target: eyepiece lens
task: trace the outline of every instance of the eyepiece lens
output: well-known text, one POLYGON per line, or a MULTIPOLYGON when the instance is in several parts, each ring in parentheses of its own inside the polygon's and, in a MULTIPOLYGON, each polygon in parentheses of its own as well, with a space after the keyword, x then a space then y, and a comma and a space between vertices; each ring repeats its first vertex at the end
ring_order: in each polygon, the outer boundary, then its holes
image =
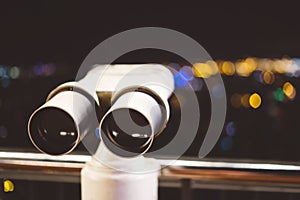
POLYGON ((103 141, 110 150, 118 155, 125 157, 129 157, 138 155, 142 153, 149 147, 152 135, 151 128, 147 119, 141 114, 135 110, 126 108, 116 110, 108 114, 104 120, 102 126, 103 141))
POLYGON ((48 154, 54 155, 58 155, 66 153, 73 149, 76 144, 78 136, 76 125, 74 121, 71 116, 64 111, 53 107, 45 108, 38 111, 32 118, 30 125, 30 132, 31 138, 34 144, 42 151, 48 154))

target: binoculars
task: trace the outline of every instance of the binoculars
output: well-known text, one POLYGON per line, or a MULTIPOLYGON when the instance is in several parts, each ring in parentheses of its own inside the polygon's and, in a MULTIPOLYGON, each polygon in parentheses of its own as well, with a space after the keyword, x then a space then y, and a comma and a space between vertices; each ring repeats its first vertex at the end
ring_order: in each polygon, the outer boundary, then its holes
POLYGON ((153 141, 164 129, 169 119, 170 111, 168 100, 174 90, 174 82, 172 72, 164 66, 159 64, 150 64, 118 65, 99 65, 93 66, 81 80, 74 82, 68 82, 61 85, 50 92, 45 103, 32 113, 28 123, 28 133, 32 142, 37 149, 44 153, 52 155, 62 155, 71 152, 87 134, 94 134, 98 130, 101 142, 106 148, 117 156, 126 157, 134 157, 146 153, 152 145, 153 141))

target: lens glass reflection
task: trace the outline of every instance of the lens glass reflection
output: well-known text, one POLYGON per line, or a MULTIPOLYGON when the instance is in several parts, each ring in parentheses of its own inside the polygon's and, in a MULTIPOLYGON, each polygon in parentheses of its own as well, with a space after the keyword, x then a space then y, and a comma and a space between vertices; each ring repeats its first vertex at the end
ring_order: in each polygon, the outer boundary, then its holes
POLYGON ((102 127, 102 132, 105 138, 103 138, 106 145, 110 150, 117 154, 125 157, 134 155, 142 153, 146 149, 147 149, 150 144, 151 138, 151 128, 147 119, 140 113, 132 109, 119 109, 112 112, 107 115, 103 122, 102 127))
POLYGON ((70 151, 76 144, 78 136, 76 125, 74 121, 69 114, 57 108, 49 107, 50 108, 45 108, 38 111, 33 117, 30 125, 30 129, 31 137, 34 143, 38 148, 46 153, 53 155, 57 155, 66 153, 70 151))

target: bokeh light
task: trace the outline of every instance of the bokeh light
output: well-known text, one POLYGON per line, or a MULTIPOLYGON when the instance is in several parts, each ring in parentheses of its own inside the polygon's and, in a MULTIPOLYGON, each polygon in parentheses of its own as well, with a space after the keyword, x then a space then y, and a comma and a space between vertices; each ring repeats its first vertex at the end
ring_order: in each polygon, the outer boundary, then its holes
POLYGON ((267 71, 263 73, 263 79, 264 83, 265 83, 270 85, 274 83, 275 79, 274 73, 270 71, 267 71))
POLYGON ((211 75, 217 74, 219 71, 219 70, 218 66, 216 62, 212 60, 210 60, 205 63, 210 67, 211 71, 211 75))
POLYGON ((6 71, 4 67, 0 66, 0 77, 2 77, 6 75, 6 71))
POLYGON ((249 98, 249 104, 252 108, 257 109, 259 106, 260 108, 260 106, 262 102, 260 95, 256 93, 252 94, 249 98))
POLYGON ((15 79, 19 78, 21 72, 19 67, 14 66, 14 67, 11 68, 9 72, 9 76, 13 79, 15 79))
POLYGON ((215 98, 222 99, 220 98, 224 97, 225 94, 223 89, 221 85, 217 84, 213 86, 211 92, 213 97, 215 98))
POLYGON ((221 68, 221 72, 228 76, 231 76, 235 74, 235 66, 232 62, 228 61, 226 61, 222 63, 221 68))
POLYGON ((193 71, 195 76, 201 78, 206 78, 210 77, 213 73, 213 71, 211 67, 206 63, 197 63, 193 65, 193 71))
POLYGON ((241 104, 244 106, 242 107, 249 108, 249 99, 250 95, 248 94, 244 94, 241 98, 241 104))
POLYGON ((296 95, 296 91, 294 87, 290 82, 286 82, 283 86, 283 91, 286 96, 290 99, 294 99, 296 95))
POLYGON ((174 75, 174 78, 175 86, 179 88, 183 88, 183 87, 187 86, 188 82, 185 78, 180 72, 176 72, 174 75))
POLYGON ((236 64, 236 71, 239 76, 248 77, 251 73, 255 71, 257 67, 256 61, 252 58, 247 58, 246 60, 242 61, 238 61, 236 64))
POLYGON ((233 145, 233 139, 229 136, 225 136, 227 137, 222 138, 221 143, 221 148, 223 151, 227 151, 232 149, 233 145))
POLYGON ((229 136, 231 136, 231 137, 235 135, 236 131, 236 127, 234 122, 232 121, 230 122, 228 122, 225 129, 226 130, 226 134, 229 136))
POLYGON ((42 69, 44 75, 49 76, 54 74, 56 70, 56 66, 52 63, 47 64, 41 65, 43 66, 42 69))
POLYGON ((194 76, 192 68, 189 66, 184 66, 180 69, 179 73, 181 73, 181 74, 185 80, 189 81, 193 80, 194 76))
POLYGON ((283 88, 277 88, 274 92, 273 94, 275 99, 280 102, 284 101, 285 97, 285 95, 282 89, 283 88))
POLYGON ((282 60, 276 59, 278 60, 271 61, 270 59, 269 64, 271 66, 272 66, 274 71, 281 74, 285 73, 285 68, 286 62, 282 60))
POLYGON ((252 74, 255 80, 260 83, 264 83, 263 76, 264 73, 260 70, 257 70, 252 73, 254 74, 252 74))
POLYGON ((249 69, 252 73, 255 69, 256 71, 257 65, 257 59, 250 57, 247 58, 243 61, 248 64, 248 69, 249 67, 248 71, 249 69))
POLYGON ((194 91, 198 91, 202 90, 203 86, 203 84, 204 84, 202 79, 198 78, 194 78, 194 79, 190 81, 190 84, 194 91))
POLYGON ((4 192, 7 192, 5 193, 9 192, 13 192, 15 187, 13 182, 12 181, 7 179, 8 180, 4 180, 3 184, 3 188, 4 192))
POLYGON ((34 67, 33 71, 36 76, 42 76, 43 72, 43 66, 40 62, 40 64, 38 64, 34 67))

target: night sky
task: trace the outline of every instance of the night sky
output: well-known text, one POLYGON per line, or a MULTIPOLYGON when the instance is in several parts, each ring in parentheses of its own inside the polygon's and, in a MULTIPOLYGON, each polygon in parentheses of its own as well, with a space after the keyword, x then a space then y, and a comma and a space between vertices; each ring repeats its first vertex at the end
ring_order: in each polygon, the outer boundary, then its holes
MULTIPOLYGON (((180 3, 173 1, 158 3, 150 1, 141 1, 137 2, 127 1, 118 2, 102 1, 49 1, 44 0, 35 1, 6 2, 0 2, 0 60, 2 64, 33 64, 37 62, 66 62, 77 68, 86 55, 98 44, 107 38, 122 31, 134 28, 148 26, 155 26, 173 29, 189 35, 200 43, 211 55, 215 59, 234 59, 250 56, 277 58, 287 55, 291 57, 300 57, 300 45, 299 6, 283 1, 279 3, 264 3, 252 1, 214 1, 200 1, 192 3, 184 1, 180 3)), ((154 61, 161 62, 174 60, 172 56, 160 56, 152 52, 145 55, 141 53, 134 57, 124 58, 123 62, 141 62, 154 61)))

